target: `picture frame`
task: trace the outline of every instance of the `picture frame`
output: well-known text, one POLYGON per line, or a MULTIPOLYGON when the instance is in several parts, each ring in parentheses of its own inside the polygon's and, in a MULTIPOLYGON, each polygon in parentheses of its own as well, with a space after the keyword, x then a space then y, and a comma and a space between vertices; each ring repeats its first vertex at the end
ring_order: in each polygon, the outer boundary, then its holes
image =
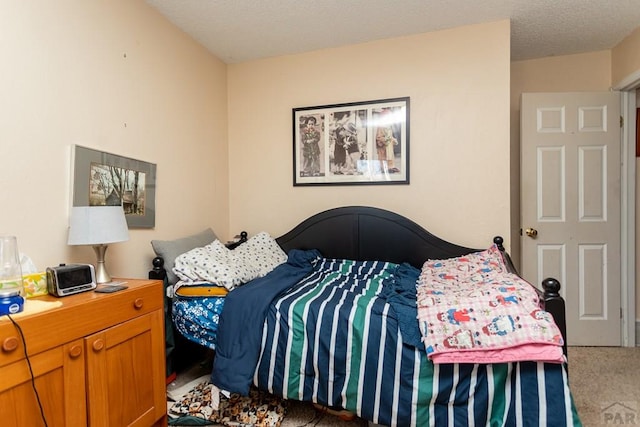
POLYGON ((156 164, 104 152, 75 144, 72 148, 73 184, 72 206, 107 206, 122 205, 129 228, 155 228, 156 164))
POLYGON ((410 184, 409 161, 410 134, 409 127, 410 97, 404 97, 308 107, 292 108, 293 138, 293 186, 356 185, 387 185, 410 184))

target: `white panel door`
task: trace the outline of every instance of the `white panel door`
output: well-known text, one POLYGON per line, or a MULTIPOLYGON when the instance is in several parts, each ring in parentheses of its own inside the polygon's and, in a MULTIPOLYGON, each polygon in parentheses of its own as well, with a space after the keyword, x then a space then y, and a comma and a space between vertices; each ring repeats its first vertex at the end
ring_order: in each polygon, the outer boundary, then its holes
POLYGON ((618 92, 586 93, 531 93, 521 95, 521 159, 522 273, 524 278, 538 286, 545 277, 554 277, 560 281, 567 306, 567 341, 569 345, 617 346, 621 345, 620 176, 621 171, 620 100, 618 92))

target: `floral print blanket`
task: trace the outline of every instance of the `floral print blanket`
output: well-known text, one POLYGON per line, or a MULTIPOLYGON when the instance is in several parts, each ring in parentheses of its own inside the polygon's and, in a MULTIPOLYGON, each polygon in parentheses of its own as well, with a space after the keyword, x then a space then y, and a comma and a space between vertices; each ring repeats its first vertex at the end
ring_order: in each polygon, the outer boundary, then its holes
POLYGON ((196 385, 174 403, 169 409, 169 425, 222 425, 228 427, 280 427, 286 412, 286 402, 266 392, 252 388, 248 396, 242 396, 233 392, 229 397, 217 394, 217 389, 208 381, 203 381, 196 385))
POLYGON ((417 285, 417 301, 420 330, 429 358, 435 363, 495 363, 525 361, 536 361, 561 363, 565 360, 562 351, 562 336, 551 315, 542 309, 539 295, 533 286, 515 274, 508 272, 502 254, 494 244, 489 249, 465 256, 443 260, 429 260, 424 263, 417 285))

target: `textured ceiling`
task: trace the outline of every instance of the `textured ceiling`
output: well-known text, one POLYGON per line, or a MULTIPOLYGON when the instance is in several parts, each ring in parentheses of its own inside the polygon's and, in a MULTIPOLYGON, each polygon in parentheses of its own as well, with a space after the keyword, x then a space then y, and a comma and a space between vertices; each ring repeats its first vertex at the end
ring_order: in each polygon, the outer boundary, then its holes
POLYGON ((465 25, 511 19, 511 60, 533 59, 547 56, 572 54, 612 48, 640 25, 640 0, 145 0, 152 6, 226 63, 235 63, 262 58, 302 52, 444 29, 465 25))

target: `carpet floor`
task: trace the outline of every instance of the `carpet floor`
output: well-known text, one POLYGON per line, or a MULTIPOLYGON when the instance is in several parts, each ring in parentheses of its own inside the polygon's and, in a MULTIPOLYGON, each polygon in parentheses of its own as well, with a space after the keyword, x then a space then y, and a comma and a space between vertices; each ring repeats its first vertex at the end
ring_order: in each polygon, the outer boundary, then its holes
POLYGON ((575 404, 584 427, 592 427, 610 425, 640 425, 640 347, 629 348, 595 347, 569 347, 568 351, 569 381, 575 404))
MULTIPOLYGON (((577 411, 585 427, 594 427, 610 425, 627 426, 640 425, 640 347, 630 348, 595 347, 568 347, 569 366, 569 381, 577 411)), ((309 403, 290 401, 281 427, 317 426, 322 427, 347 427, 366 426, 367 422, 357 417, 349 421, 345 421, 336 416, 318 411, 309 403)), ((180 375, 176 381, 168 386, 168 393, 181 387, 187 383, 210 372, 210 366, 198 364, 180 375)))

